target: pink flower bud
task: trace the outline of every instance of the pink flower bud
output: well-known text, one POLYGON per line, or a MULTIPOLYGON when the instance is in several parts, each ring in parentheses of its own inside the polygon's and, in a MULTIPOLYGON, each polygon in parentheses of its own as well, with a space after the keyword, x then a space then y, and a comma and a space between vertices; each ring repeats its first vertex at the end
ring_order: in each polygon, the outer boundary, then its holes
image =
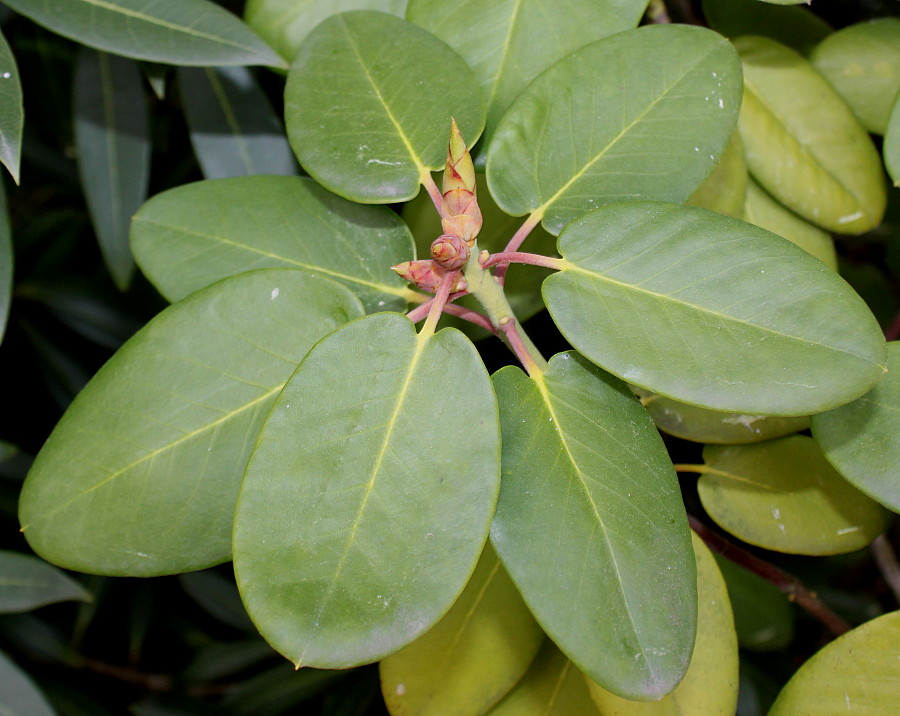
POLYGON ((453 270, 462 268, 466 263, 470 254, 468 243, 463 239, 457 236, 451 235, 443 235, 434 241, 431 245, 431 253, 434 260, 438 265, 447 270, 453 270))

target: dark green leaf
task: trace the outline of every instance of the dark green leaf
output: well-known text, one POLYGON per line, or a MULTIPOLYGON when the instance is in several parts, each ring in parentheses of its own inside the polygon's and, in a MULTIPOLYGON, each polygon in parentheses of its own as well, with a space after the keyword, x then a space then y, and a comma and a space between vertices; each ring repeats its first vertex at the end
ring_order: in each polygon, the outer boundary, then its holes
POLYGON ((289 74, 285 95, 288 137, 303 167, 325 187, 349 199, 366 203, 386 203, 411 199, 418 193, 421 180, 444 165, 451 117, 455 117, 466 143, 473 144, 484 126, 484 108, 475 77, 463 59, 427 31, 386 13, 359 11, 334 15, 316 27, 299 49, 289 74))
POLYGON ((9 171, 16 183, 18 184, 21 155, 21 144, 24 121, 22 88, 18 68, 14 57, 4 36, 0 32, 0 161, 9 171))
POLYGON ((130 220, 146 198, 150 166, 150 144, 142 75, 136 64, 129 60, 84 48, 79 54, 76 70, 74 107, 75 117, 75 132, 79 171, 88 206, 105 262, 118 287, 123 290, 129 285, 134 269, 128 238, 130 220))
POLYGON ((192 144, 204 175, 208 179, 260 174, 291 175, 296 173, 293 155, 280 122, 272 110, 267 98, 248 69, 241 67, 220 68, 179 68, 178 77, 192 144))
POLYGON ((332 278, 351 288, 371 311, 403 308, 413 293, 389 267, 415 257, 411 234, 396 214, 383 207, 363 207, 330 194, 308 178, 255 176, 208 181, 181 186, 153 197, 135 216, 132 227, 133 250, 138 264, 165 297, 174 301, 216 280, 252 269, 270 267, 298 268, 332 278))
POLYGON ((233 579, 227 579, 214 570, 204 570, 179 576, 179 582, 184 589, 197 603, 218 620, 234 628, 251 633, 256 632, 243 606, 236 586, 233 579))
POLYGON ((496 131, 487 162, 487 176, 491 192, 500 207, 509 214, 542 216, 544 228, 556 235, 567 222, 602 204, 636 198, 682 201, 687 199, 712 170, 733 132, 740 103, 740 67, 733 47, 719 35, 701 28, 676 25, 654 26, 623 32, 580 49, 544 72, 513 104, 496 131), (666 72, 648 72, 646 67, 666 67, 666 72))
POLYGON ((8 318, 13 288, 13 252, 12 239, 7 210, 7 202, 5 190, 0 184, 0 343, 2 343, 8 318))
POLYGON ((71 600, 89 601, 92 597, 79 583, 73 580, 60 570, 34 557, 19 552, 0 550, 0 612, 6 613, 27 611, 48 604, 71 600))
POLYGON ((530 378, 517 368, 507 366, 493 377, 503 411, 503 483, 491 540, 532 611, 551 639, 593 680, 625 698, 656 699, 672 690, 687 670, 696 626, 696 576, 684 509, 671 463, 650 418, 626 387, 573 352, 554 355, 547 372, 530 378), (573 609, 572 605, 603 604, 602 609, 573 609))
POLYGON ((881 329, 864 303, 836 273, 790 242, 744 222, 701 209, 654 202, 636 202, 600 208, 569 225, 558 241, 564 268, 544 282, 544 299, 557 325, 575 347, 598 365, 631 383, 684 402, 720 410, 756 415, 806 415, 846 403, 871 389, 884 373, 885 351, 881 329))
POLYGON ((235 516, 234 555, 237 580, 247 611, 268 642, 297 665, 341 668, 371 662, 406 646, 435 624, 453 604, 473 570, 484 545, 499 488, 499 437, 496 402, 487 374, 472 344, 454 329, 416 335, 408 318, 383 312, 349 324, 322 341, 310 352, 281 394, 262 431, 245 476, 235 516))
POLYGON ((19 512, 25 534, 35 551, 55 563, 82 571, 118 575, 155 575, 195 570, 229 559, 232 512, 243 470, 267 411, 287 379, 313 343, 345 321, 363 314, 361 306, 347 290, 332 281, 290 269, 253 272, 216 284, 163 311, 123 347, 76 398, 37 457, 23 489, 19 512))
POLYGON ((895 187, 900 185, 900 94, 895 102, 889 120, 884 139, 883 150, 884 162, 895 187))
POLYGON ((897 478, 897 468, 900 463, 900 342, 888 343, 888 373, 871 391, 849 404, 812 417, 813 436, 829 461, 845 479, 874 499, 896 512, 900 512, 900 482, 897 478))
POLYGON ((817 15, 805 8, 777 7, 760 3, 759 0, 702 0, 703 12, 711 28, 730 38, 734 38, 746 35, 759 35, 770 37, 803 53, 807 53, 820 41, 833 31, 831 27, 817 15))
POLYGON ((236 17, 221 7, 207 0, 68 0, 62 3, 52 0, 7 0, 6 5, 51 30, 92 48, 128 57, 170 64, 207 66, 255 64, 286 67, 285 62, 236 17))
POLYGON ((0 712, 5 716, 55 716, 56 713, 44 696, 26 673, 20 669, 4 654, 0 651, 0 712))

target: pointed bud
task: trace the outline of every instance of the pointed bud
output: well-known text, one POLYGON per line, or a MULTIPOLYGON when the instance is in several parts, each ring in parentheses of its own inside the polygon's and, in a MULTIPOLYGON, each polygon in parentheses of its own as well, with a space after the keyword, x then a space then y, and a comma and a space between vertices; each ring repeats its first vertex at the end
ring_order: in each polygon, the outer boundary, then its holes
POLYGON ((468 244, 465 240, 453 235, 443 235, 434 241, 431 245, 431 253, 434 260, 438 265, 447 270, 453 270, 462 268, 468 260, 470 253, 468 244))
POLYGON ((476 183, 474 166, 468 149, 455 121, 452 119, 446 166, 444 174, 442 192, 445 193, 451 190, 460 188, 468 190, 474 194, 476 190, 476 183))
MULTIPOLYGON (((436 292, 446 271, 431 260, 417 260, 399 264, 391 267, 400 276, 420 289, 430 293, 436 292)), ((451 293, 467 289, 467 283, 461 274, 451 288, 451 293)))

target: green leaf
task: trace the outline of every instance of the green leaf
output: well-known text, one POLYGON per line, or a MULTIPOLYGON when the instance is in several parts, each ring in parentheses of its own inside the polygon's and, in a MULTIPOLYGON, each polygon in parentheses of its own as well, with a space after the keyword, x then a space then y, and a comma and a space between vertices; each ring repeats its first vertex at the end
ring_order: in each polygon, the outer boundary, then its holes
POLYGON ((697 636, 687 673, 674 691, 658 701, 648 702, 627 701, 588 680, 588 687, 598 710, 605 716, 708 716, 712 714, 734 714, 737 705, 738 687, 738 646, 725 582, 710 551, 696 535, 692 533, 693 546, 696 560, 697 584, 699 603, 697 636))
POLYGON ((809 419, 805 417, 778 417, 735 413, 709 410, 677 401, 641 388, 633 387, 632 391, 637 394, 659 429, 682 439, 703 443, 726 444, 742 444, 760 442, 802 431, 809 428, 809 419))
POLYGON ((832 714, 857 714, 861 716, 890 716, 896 713, 900 674, 897 667, 900 656, 900 612, 896 611, 878 617, 849 632, 826 646, 805 663, 794 675, 784 688, 770 711, 768 716, 792 716, 799 713, 832 714))
POLYGON ((814 66, 832 85, 850 106, 861 123, 868 131, 878 134, 885 134, 891 109, 900 89, 900 18, 881 18, 870 22, 851 25, 825 38, 816 48, 810 57, 814 66))
POLYGON ((572 345, 596 364, 629 382, 680 401, 714 409, 756 415, 806 415, 843 404, 868 391, 882 376, 885 362, 884 341, 879 326, 864 303, 837 274, 788 241, 741 221, 701 209, 654 202, 637 202, 603 207, 570 224, 558 240, 564 268, 544 281, 544 298, 553 319, 572 345))
POLYGON ((695 632, 696 581, 684 509, 671 463, 652 422, 626 387, 573 352, 554 355, 546 373, 529 378, 518 368, 506 367, 493 376, 503 411, 503 483, 490 538, 537 620, 556 644, 593 680, 628 698, 656 699, 673 689, 686 670, 695 632), (602 609, 572 609, 572 605, 603 604, 602 609))
POLYGON ((18 185, 20 168, 22 135, 24 123, 23 100, 20 77, 16 61, 2 32, 0 32, 0 161, 8 169, 14 180, 18 185))
POLYGON ((805 436, 792 436, 760 444, 741 446, 707 446, 703 453, 704 463, 698 489, 703 506, 714 520, 726 530, 744 541, 767 549, 795 554, 820 555, 846 553, 866 546, 886 527, 887 515, 883 509, 849 484, 830 466, 813 440, 805 436))
POLYGON ((285 94, 287 133, 300 163, 321 184, 346 198, 365 203, 386 203, 412 199, 430 171, 444 167, 450 120, 454 116, 467 143, 474 144, 484 125, 484 108, 475 77, 462 58, 429 33, 412 24, 388 14, 369 11, 355 11, 332 16, 313 29, 299 50, 289 73, 285 94))
POLYGON ((28 675, 18 667, 4 653, 0 652, 0 712, 6 716, 55 716, 56 712, 51 706, 44 696, 28 675))
POLYGON ((289 269, 252 272, 224 281, 194 294, 161 313, 124 345, 75 399, 37 457, 23 488, 19 514, 30 545, 43 557, 61 566, 93 573, 148 576, 196 570, 230 559, 231 517, 243 470, 267 411, 287 379, 313 343, 345 321, 363 314, 360 305, 347 290, 331 281, 289 269))
POLYGON ((45 605, 68 600, 91 601, 91 595, 78 583, 56 568, 34 557, 17 552, 2 550, 0 554, 0 613, 11 613, 28 611, 45 605))
POLYGON ((845 479, 874 499, 896 512, 900 512, 900 485, 897 478, 897 467, 900 463, 900 435, 898 417, 900 413, 900 341, 888 343, 888 373, 871 391, 853 402, 812 418, 813 436, 828 460, 845 479))
POLYGON ((754 651, 772 651, 784 649, 792 641, 794 633, 793 614, 787 597, 770 582, 725 558, 715 554, 716 561, 728 588, 728 596, 732 606, 738 641, 742 648, 754 651))
POLYGON ((703 13, 710 27, 729 38, 734 38, 746 35, 759 35, 769 37, 806 54, 820 41, 832 32, 832 28, 822 19, 806 8, 780 7, 760 3, 759 0, 702 0, 703 13))
POLYGON ((508 692, 527 670, 545 637, 497 557, 492 547, 488 544, 465 590, 445 617, 423 636, 402 650, 380 662, 381 688, 388 710, 394 715, 409 714, 443 716, 465 716, 484 713, 508 692))
POLYGON ((487 101, 486 142, 510 105, 540 73, 578 48, 618 32, 636 27, 647 5, 647 0, 563 0, 465 0, 449 3, 444 0, 410 0, 407 18, 435 35, 459 52, 473 70, 487 101))
POLYGON ((285 62, 233 14, 207 0, 71 0, 61 3, 51 0, 9 0, 5 4, 50 30, 93 48, 131 58, 180 65, 210 66, 231 65, 264 65, 286 68, 285 62))
POLYGON ((130 283, 134 268, 128 237, 131 218, 146 198, 150 167, 150 141, 142 75, 137 65, 130 60, 82 48, 77 60, 74 97, 75 133, 79 173, 92 221, 106 264, 118 287, 124 291, 130 283))
POLYGON ((248 0, 244 13, 245 22, 287 60, 291 61, 305 38, 314 27, 331 15, 350 10, 377 10, 403 17, 407 4, 406 0, 248 0))
POLYGON ((789 240, 831 268, 837 270, 837 258, 833 239, 828 233, 804 220, 780 204, 751 179, 747 189, 747 193, 743 216, 744 220, 789 240))
POLYGON ((272 109, 265 94, 257 84, 251 72, 242 66, 221 68, 178 68, 178 78, 192 144, 205 178, 209 179, 259 174, 292 175, 296 173, 293 156, 282 126, 272 109))
POLYGON ((403 309, 412 293, 389 266, 415 257, 411 234, 396 214, 383 207, 363 207, 330 194, 308 178, 256 176, 206 181, 181 186, 156 196, 144 205, 133 220, 131 240, 135 257, 142 270, 165 297, 174 301, 219 279, 256 268, 279 267, 299 268, 337 280, 353 290, 369 310, 403 309))
POLYGON ((255 634, 256 631, 243 606, 234 580, 223 576, 215 570, 204 570, 179 576, 179 583, 188 595, 207 612, 218 620, 236 629, 255 634))
POLYGON ((599 714, 591 699, 584 677, 575 665, 562 654, 550 640, 546 640, 527 673, 511 692, 495 708, 488 712, 490 716, 590 716, 599 714))
POLYGON ((743 216, 749 178, 743 148, 739 133, 735 132, 729 142, 715 167, 704 183, 693 193, 686 203, 692 205, 739 218, 743 216))
POLYGON ((883 150, 884 162, 895 187, 900 185, 900 94, 893 107, 884 139, 883 150))
POLYGON ((506 213, 517 215, 529 213, 543 217, 544 228, 556 235, 567 222, 600 205, 634 198, 685 201, 710 173, 733 132, 740 103, 740 68, 733 47, 721 37, 703 28, 676 25, 657 25, 623 32, 580 49, 544 72, 514 103, 497 128, 487 162, 487 176, 492 195, 506 213), (647 72, 647 67, 666 67, 666 72, 647 72))
POLYGON ((234 555, 237 580, 247 611, 265 639, 298 666, 342 668, 375 661, 409 644, 434 625, 452 605, 471 575, 485 542, 499 487, 499 434, 496 401, 486 372, 472 344, 456 330, 416 334, 408 318, 383 312, 349 324, 319 343, 307 356, 276 402, 248 465, 235 514, 234 555))
POLYGON ((743 37, 734 42, 743 59, 744 79, 744 96, 739 125, 750 173, 771 194, 793 211, 824 228, 846 234, 862 233, 878 225, 885 210, 886 192, 880 159, 868 134, 833 88, 803 57, 787 47, 763 37, 743 37))
POLYGON ((0 185, 0 343, 2 343, 8 318, 13 288, 13 251, 11 231, 8 217, 6 193, 2 185, 0 185))

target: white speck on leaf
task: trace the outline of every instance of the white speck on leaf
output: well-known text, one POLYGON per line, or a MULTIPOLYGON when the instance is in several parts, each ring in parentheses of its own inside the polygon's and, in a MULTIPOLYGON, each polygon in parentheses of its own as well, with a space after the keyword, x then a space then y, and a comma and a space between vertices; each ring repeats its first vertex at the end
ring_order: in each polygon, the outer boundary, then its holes
POLYGON ((863 211, 859 211, 852 214, 841 217, 836 221, 840 224, 843 224, 851 222, 863 217, 863 211))
POLYGON ((836 535, 843 535, 848 534, 859 531, 862 529, 858 526, 852 526, 850 527, 844 528, 837 531, 836 535))
POLYGON ((402 164, 402 162, 391 162, 373 158, 368 160, 367 159, 367 164, 375 164, 391 166, 398 166, 402 164))
POLYGON ((402 696, 406 693, 406 689, 405 684, 401 683, 396 686, 395 692, 397 696, 402 696))
POLYGON ((779 520, 781 516, 780 509, 776 508, 773 508, 772 513, 774 519, 779 520))
POLYGON ((278 296, 280 292, 280 289, 276 287, 271 292, 270 296, 270 300, 275 300, 278 296))
POLYGON ((5 72, 2 74, 2 78, 4 79, 8 79, 12 76, 10 72, 5 72))

